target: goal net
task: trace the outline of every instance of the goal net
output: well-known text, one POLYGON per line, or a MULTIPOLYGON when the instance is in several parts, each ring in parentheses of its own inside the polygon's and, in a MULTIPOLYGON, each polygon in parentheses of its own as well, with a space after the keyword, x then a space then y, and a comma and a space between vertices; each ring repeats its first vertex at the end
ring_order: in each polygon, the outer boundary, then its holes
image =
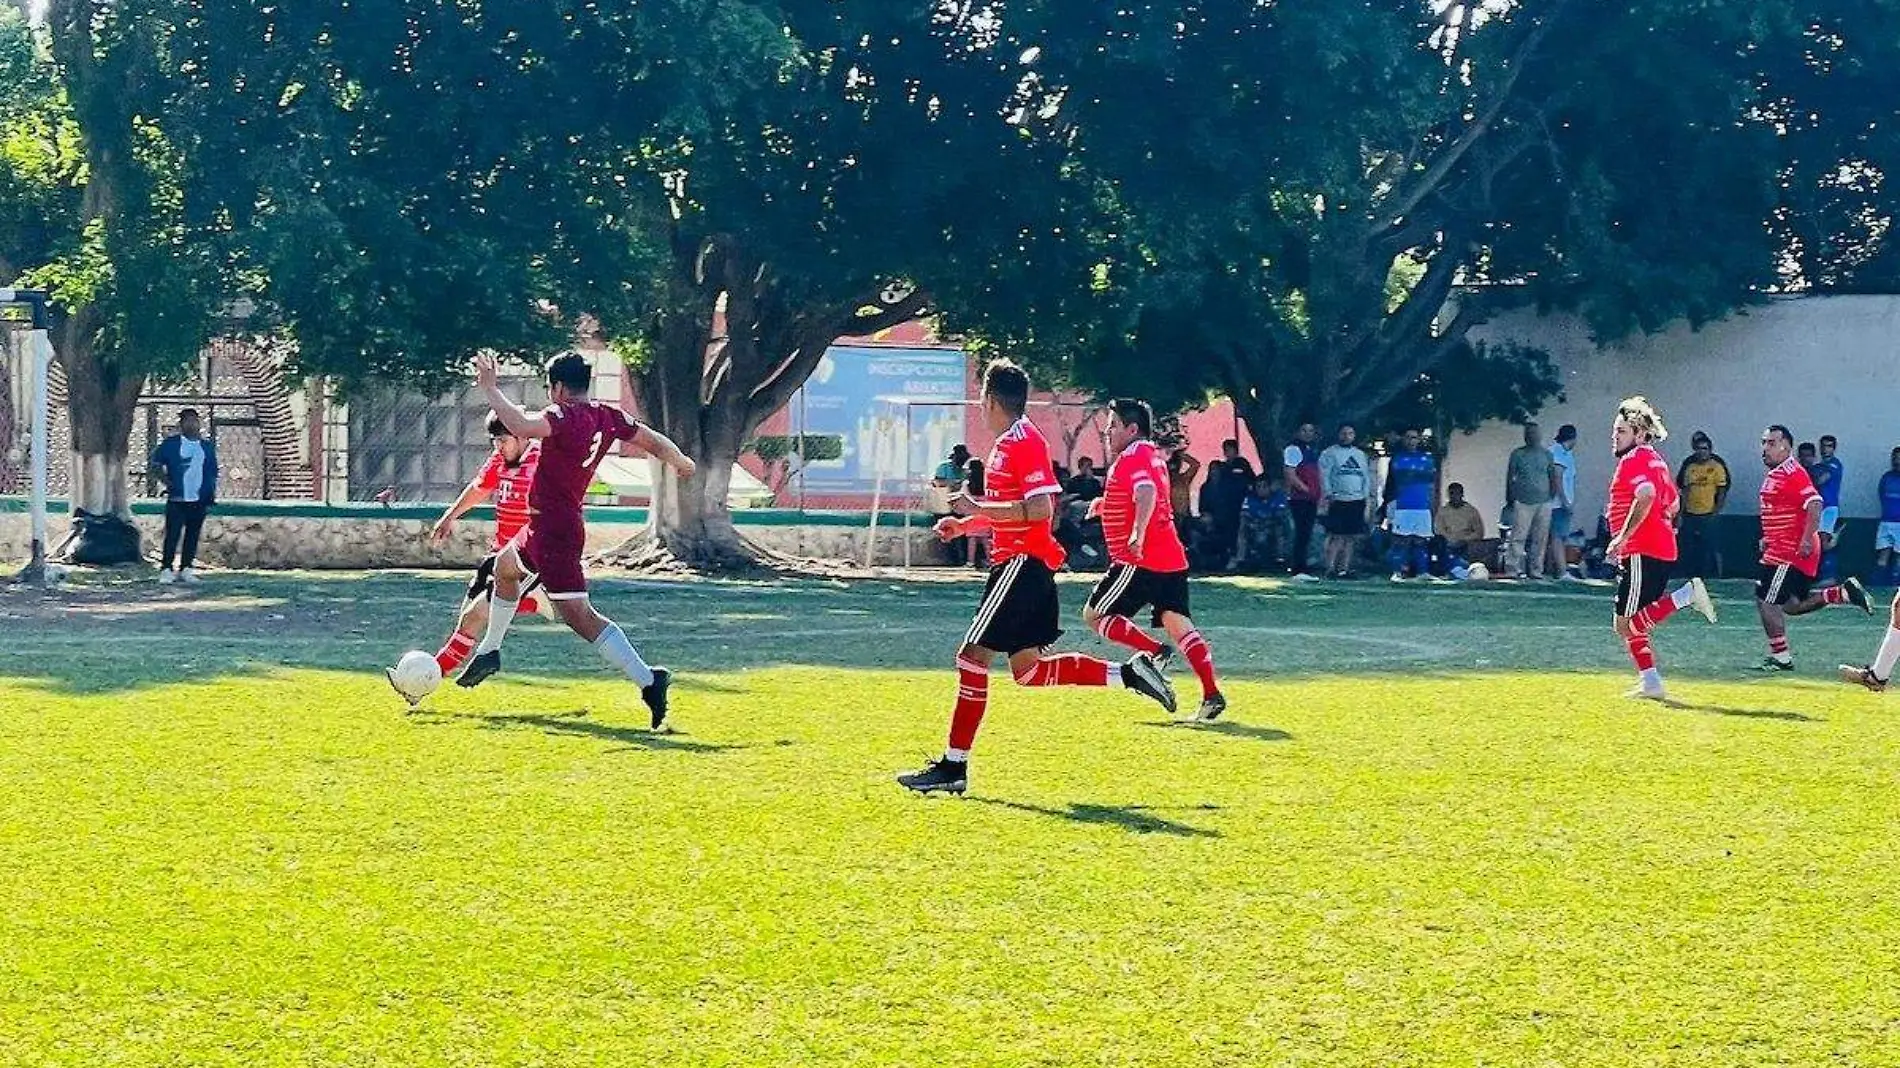
POLYGON ((26 564, 20 576, 22 581, 41 585, 46 581, 48 453, 49 449, 49 377, 53 353, 48 333, 47 299, 44 293, 0 287, 0 336, 4 336, 6 387, 0 403, 0 474, 9 476, 5 481, 25 483, 30 521, 29 545, 26 564))

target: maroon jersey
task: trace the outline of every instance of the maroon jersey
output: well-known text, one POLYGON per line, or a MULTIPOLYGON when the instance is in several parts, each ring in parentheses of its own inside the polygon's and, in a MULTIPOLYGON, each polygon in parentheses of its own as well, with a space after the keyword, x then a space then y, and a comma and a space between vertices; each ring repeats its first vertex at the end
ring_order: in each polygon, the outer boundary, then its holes
POLYGON ((582 528, 582 504, 599 466, 618 442, 633 440, 641 430, 639 424, 613 405, 590 401, 551 405, 542 412, 552 430, 542 443, 540 460, 530 492, 530 503, 535 516, 531 525, 539 531, 568 528, 577 534, 582 528))

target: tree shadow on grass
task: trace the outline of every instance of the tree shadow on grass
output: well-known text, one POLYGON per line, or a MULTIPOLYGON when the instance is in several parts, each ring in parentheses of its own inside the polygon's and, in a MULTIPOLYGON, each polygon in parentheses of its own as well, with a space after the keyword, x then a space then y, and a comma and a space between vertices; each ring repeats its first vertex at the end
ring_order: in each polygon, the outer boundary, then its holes
POLYGON ((618 726, 591 721, 583 709, 568 713, 548 714, 519 713, 490 715, 472 714, 454 714, 452 718, 474 721, 485 730, 510 730, 528 727, 538 729, 551 736, 584 738, 599 741, 623 743, 621 748, 609 751, 670 751, 709 755, 753 747, 746 745, 697 742, 680 736, 636 727, 618 726))
POLYGON ((1207 724, 1196 724, 1149 720, 1141 721, 1139 725, 1154 728, 1162 728, 1187 732, 1213 734, 1265 742, 1291 741, 1294 737, 1290 733, 1276 728, 1256 726, 1230 721, 1219 721, 1207 724))
POLYGON ((1826 722, 1822 719, 1793 711, 1757 708, 1744 708, 1704 703, 1670 700, 1668 707, 1679 710, 1697 712, 1731 717, 1811 723, 1826 722))
MULTIPOLYGON (((1089 825, 1111 825, 1135 834, 1156 834, 1188 838, 1220 838, 1220 832, 1192 826, 1157 815, 1156 807, 1143 805, 1114 806, 1070 801, 1066 810, 994 798, 972 797, 973 802, 1089 825)), ((1218 806, 1203 805, 1190 807, 1195 811, 1216 811, 1218 806)))

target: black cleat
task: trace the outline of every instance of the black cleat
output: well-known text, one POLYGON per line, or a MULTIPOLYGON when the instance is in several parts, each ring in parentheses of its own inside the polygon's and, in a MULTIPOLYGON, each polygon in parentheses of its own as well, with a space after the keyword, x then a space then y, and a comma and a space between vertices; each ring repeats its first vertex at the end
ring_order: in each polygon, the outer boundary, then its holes
POLYGON ((501 652, 497 649, 474 656, 466 665, 455 681, 458 686, 464 688, 472 688, 478 686, 492 676, 498 674, 501 668, 501 652))
POLYGON ((919 771, 898 776, 897 781, 901 786, 921 794, 927 794, 939 792, 961 795, 966 791, 968 782, 968 761, 954 761, 943 758, 932 762, 919 771))
POLYGON ((1223 694, 1217 692, 1204 698, 1192 722, 1199 724, 1212 724, 1228 709, 1227 701, 1223 694))
POLYGON ((1844 664, 1839 667, 1840 678, 1847 683, 1861 686, 1873 693, 1881 693, 1887 689, 1889 681, 1876 675, 1871 666, 1861 666, 1844 664))
POLYGON ((1849 577, 1841 584, 1844 590, 1849 603, 1861 609, 1870 616, 1873 614, 1873 606, 1865 588, 1857 578, 1849 577))
POLYGON ((1760 673, 1767 674, 1791 672, 1795 670, 1795 665, 1792 659, 1784 661, 1768 655, 1753 669, 1760 673))
POLYGON ((1164 672, 1170 669, 1178 653, 1175 647, 1169 644, 1163 643, 1161 649, 1152 656, 1155 666, 1164 672))
POLYGON ((663 667, 652 667, 654 681, 642 689, 641 696, 651 713, 650 730, 658 731, 666 726, 669 708, 668 695, 671 679, 671 672, 663 667))
POLYGON ((1172 716, 1176 711, 1177 707, 1175 695, 1165 675, 1152 657, 1144 653, 1131 658, 1122 665, 1122 679, 1124 687, 1157 702, 1172 716))

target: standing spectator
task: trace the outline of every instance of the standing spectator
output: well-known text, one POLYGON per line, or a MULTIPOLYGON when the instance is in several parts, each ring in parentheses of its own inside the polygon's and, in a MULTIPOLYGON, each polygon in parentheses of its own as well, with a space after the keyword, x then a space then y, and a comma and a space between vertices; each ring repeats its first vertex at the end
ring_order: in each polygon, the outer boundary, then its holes
POLYGON ((1680 544, 1685 578, 1717 578, 1716 557, 1712 532, 1714 520, 1725 506, 1731 483, 1730 471, 1724 460, 1713 451, 1712 439, 1706 432, 1698 430, 1691 439, 1692 452, 1679 469, 1677 483, 1681 493, 1680 544))
POLYGON ((1900 447, 1895 447, 1890 454, 1890 470, 1882 475, 1879 484, 1881 520, 1875 539, 1876 557, 1876 581, 1886 585, 1900 585, 1900 447))
POLYGON ((1438 511, 1434 520, 1434 532, 1441 541, 1447 570, 1455 575, 1474 558, 1485 539, 1485 526, 1481 512, 1467 501, 1463 484, 1454 482, 1447 487, 1447 501, 1438 511))
POLYGON ((1326 517, 1326 568, 1335 579, 1351 577, 1358 540, 1367 532, 1367 511, 1370 486, 1370 464, 1366 454, 1355 446, 1356 430, 1352 425, 1342 425, 1338 432, 1337 443, 1324 451, 1320 458, 1322 502, 1326 517))
MULTIPOLYGON (((969 497, 980 499, 985 495, 985 473, 983 460, 973 457, 967 463, 964 484, 964 494, 969 497)), ((973 534, 969 536, 969 561, 972 567, 982 569, 987 568, 986 534, 973 534)))
POLYGON ((1560 473, 1549 451, 1543 444, 1539 424, 1529 421, 1523 428, 1524 445, 1511 452, 1507 467, 1506 502, 1511 511, 1510 558, 1505 564, 1520 577, 1534 580, 1542 579, 1555 501, 1560 491, 1560 473))
POLYGON ((1562 580, 1574 578, 1569 568, 1568 551, 1575 533, 1575 510, 1577 499, 1577 476, 1574 443, 1578 436, 1577 427, 1566 423, 1558 430, 1555 442, 1549 448, 1553 462, 1558 466, 1559 492, 1553 504, 1550 550, 1551 573, 1562 580))
MULTIPOLYGON (((933 523, 954 514, 950 506, 950 499, 962 490, 967 466, 970 462, 970 454, 966 444, 958 443, 951 448, 945 461, 937 466, 931 481, 928 501, 933 523)), ((969 556, 969 538, 959 537, 943 543, 947 562, 953 565, 967 563, 969 556)))
POLYGON ((165 477, 167 499, 160 583, 168 585, 179 580, 191 585, 200 582, 193 565, 207 511, 215 503, 218 466, 214 442, 201 437, 199 414, 192 408, 181 409, 176 433, 164 439, 151 458, 151 469, 165 477), (175 557, 179 563, 176 572, 173 568, 175 557))
POLYGON ((1171 508, 1180 537, 1184 544, 1192 545, 1193 519, 1193 484, 1201 466, 1201 462, 1190 454, 1184 442, 1176 446, 1170 454, 1167 464, 1171 508))
POLYGON ((1322 494, 1318 461, 1320 453, 1316 445, 1317 429, 1312 423, 1302 423, 1298 429, 1294 439, 1286 448, 1283 457, 1288 505, 1293 524, 1293 536, 1289 569, 1295 579, 1311 581, 1314 577, 1310 572, 1312 535, 1322 494))
POLYGON ((1844 467, 1837 455, 1838 440, 1832 434, 1821 436, 1815 483, 1823 503, 1823 511, 1820 530, 1823 550, 1820 577, 1824 581, 1832 581, 1838 578, 1836 550, 1842 532, 1840 510, 1841 491, 1844 484, 1844 467))
POLYGON ((1434 534, 1433 512, 1436 505, 1438 472, 1435 458, 1423 447, 1422 431, 1406 430, 1390 461, 1384 495, 1384 505, 1394 542, 1392 553, 1392 581, 1403 581, 1409 568, 1412 577, 1423 579, 1429 575, 1429 543, 1434 534))
POLYGON ((1229 438, 1222 442, 1222 459, 1213 466, 1222 471, 1220 490, 1215 499, 1216 510, 1212 516, 1214 537, 1215 555, 1223 565, 1230 564, 1237 546, 1241 509, 1257 476, 1252 464, 1241 455, 1238 440, 1229 438))

